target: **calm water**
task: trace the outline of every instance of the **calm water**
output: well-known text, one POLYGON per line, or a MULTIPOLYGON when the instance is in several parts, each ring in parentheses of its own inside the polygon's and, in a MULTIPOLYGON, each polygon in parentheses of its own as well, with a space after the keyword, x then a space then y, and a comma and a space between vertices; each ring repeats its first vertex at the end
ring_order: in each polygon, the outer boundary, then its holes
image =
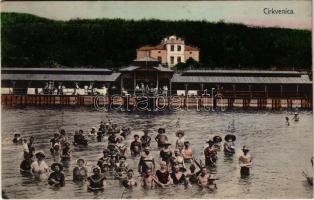
MULTIPOLYGON (((307 183, 301 173, 303 171, 312 172, 310 161, 313 150, 313 116, 312 112, 300 112, 300 122, 292 122, 290 126, 285 125, 284 117, 292 113, 282 112, 204 112, 184 111, 175 113, 154 115, 149 114, 105 112, 98 112, 87 109, 43 109, 26 108, 22 109, 2 109, 2 187, 10 198, 142 198, 313 198, 312 188, 307 183), (74 184, 71 180, 71 173, 77 158, 81 157, 86 159, 88 168, 96 164, 97 160, 102 156, 102 150, 107 141, 103 143, 92 143, 85 149, 73 148, 73 157, 69 166, 65 168, 66 186, 60 189, 55 189, 44 183, 35 183, 30 179, 19 174, 19 165, 23 156, 22 147, 11 144, 12 132, 14 128, 27 138, 32 135, 36 137, 35 146, 36 150, 42 150, 46 153, 48 165, 52 163, 54 159, 49 152, 49 140, 61 124, 73 136, 74 130, 83 129, 86 134, 90 127, 97 126, 101 120, 105 120, 109 117, 115 122, 132 128, 132 135, 136 133, 142 134, 141 130, 145 127, 151 130, 150 134, 154 138, 159 127, 165 127, 170 140, 174 145, 177 118, 180 117, 181 127, 186 132, 186 139, 190 141, 197 157, 203 158, 202 151, 206 144, 205 140, 212 134, 226 135, 228 126, 234 118, 237 138, 236 144, 237 148, 237 155, 230 159, 225 158, 222 152, 218 153, 219 158, 216 176, 220 178, 217 182, 218 190, 215 192, 201 191, 196 188, 176 188, 144 190, 139 187, 130 191, 121 187, 117 180, 107 180, 105 191, 101 193, 93 193, 87 192, 87 186, 74 184), (240 179, 237 157, 240 153, 240 149, 244 144, 248 145, 254 158, 254 165, 251 172, 251 177, 245 180, 240 179)), ((136 170, 138 159, 128 159, 127 162, 136 170)), ((154 141, 151 145, 157 161, 158 152, 154 141)), ((126 143, 130 144, 132 136, 128 136, 126 143)))

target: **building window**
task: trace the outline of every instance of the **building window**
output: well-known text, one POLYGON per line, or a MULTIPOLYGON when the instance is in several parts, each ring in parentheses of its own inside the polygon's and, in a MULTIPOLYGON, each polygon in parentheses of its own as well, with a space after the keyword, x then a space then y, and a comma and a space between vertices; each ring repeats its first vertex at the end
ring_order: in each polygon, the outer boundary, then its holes
POLYGON ((174 56, 171 56, 170 59, 170 63, 173 64, 174 64, 174 56))
POLYGON ((171 51, 174 51, 174 45, 171 45, 171 51))
POLYGON ((160 61, 162 61, 162 57, 160 56, 157 57, 158 61, 162 62, 160 61))
POLYGON ((178 51, 180 52, 181 50, 181 45, 178 45, 177 50, 178 51))
POLYGON ((161 51, 158 51, 158 53, 161 53, 161 51))
POLYGON ((180 63, 181 61, 181 57, 179 57, 181 56, 177 57, 177 63, 180 63))
POLYGON ((188 52, 191 54, 192 54, 192 52, 188 52))

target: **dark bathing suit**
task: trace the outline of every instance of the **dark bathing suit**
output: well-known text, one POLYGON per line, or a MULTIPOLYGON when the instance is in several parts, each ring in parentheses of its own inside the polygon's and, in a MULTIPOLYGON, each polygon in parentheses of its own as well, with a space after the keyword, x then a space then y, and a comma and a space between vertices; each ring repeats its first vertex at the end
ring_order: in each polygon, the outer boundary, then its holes
POLYGON ((61 187, 65 185, 65 178, 63 173, 59 172, 52 172, 49 177, 48 179, 48 183, 51 185, 57 186, 61 187), (53 180, 60 182, 57 184, 53 184, 55 183, 51 182, 51 179, 55 179, 53 180))
POLYGON ((164 172, 162 172, 159 170, 156 171, 156 175, 157 177, 159 182, 163 184, 167 184, 169 180, 169 173, 168 171, 164 172))

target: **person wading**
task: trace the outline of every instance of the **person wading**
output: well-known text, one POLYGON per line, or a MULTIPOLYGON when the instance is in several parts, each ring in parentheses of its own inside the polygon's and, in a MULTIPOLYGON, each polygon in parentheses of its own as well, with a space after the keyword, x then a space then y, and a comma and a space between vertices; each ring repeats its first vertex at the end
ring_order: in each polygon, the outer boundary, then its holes
POLYGON ((252 157, 249 153, 248 154, 249 150, 246 146, 243 146, 242 150, 243 152, 243 156, 242 154, 239 158, 240 168, 241 166, 240 173, 242 178, 244 178, 250 175, 250 169, 252 166, 252 157))

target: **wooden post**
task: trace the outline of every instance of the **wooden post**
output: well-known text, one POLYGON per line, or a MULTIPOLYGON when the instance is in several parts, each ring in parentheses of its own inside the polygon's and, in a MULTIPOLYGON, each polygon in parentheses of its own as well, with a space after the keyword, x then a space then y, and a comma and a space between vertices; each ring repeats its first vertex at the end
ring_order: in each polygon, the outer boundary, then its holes
POLYGON ((169 88, 169 96, 171 96, 172 92, 172 83, 170 78, 169 80, 170 85, 169 88))
POLYGON ((133 74, 134 82, 134 95, 135 95, 136 81, 136 75, 134 70, 133 74))
POLYGON ((185 96, 189 95, 188 94, 188 84, 186 82, 185 87, 185 96))
POLYGON ((281 97, 283 97, 283 86, 281 84, 280 87, 281 97))
POLYGON ((121 90, 120 88, 120 93, 122 96, 123 83, 123 76, 121 76, 121 81, 120 86, 121 90))
POLYGON ((234 84, 232 84, 233 92, 233 96, 235 99, 236 93, 236 85, 234 84))

